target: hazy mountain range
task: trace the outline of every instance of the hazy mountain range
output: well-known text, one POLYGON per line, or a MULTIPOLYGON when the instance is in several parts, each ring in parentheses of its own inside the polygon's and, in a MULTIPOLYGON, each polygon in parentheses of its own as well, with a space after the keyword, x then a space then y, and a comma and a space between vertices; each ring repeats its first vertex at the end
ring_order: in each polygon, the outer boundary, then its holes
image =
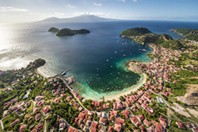
POLYGON ((68 18, 59 18, 53 17, 45 19, 41 21, 37 21, 40 22, 53 22, 51 23, 60 22, 99 22, 110 21, 114 21, 117 19, 112 19, 104 18, 92 15, 82 15, 80 16, 68 18))

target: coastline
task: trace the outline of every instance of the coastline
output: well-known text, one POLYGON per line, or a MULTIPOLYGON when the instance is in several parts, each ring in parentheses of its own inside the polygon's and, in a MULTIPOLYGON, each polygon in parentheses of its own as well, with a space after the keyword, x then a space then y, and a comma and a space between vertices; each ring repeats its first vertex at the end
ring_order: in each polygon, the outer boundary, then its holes
MULTIPOLYGON (((136 92, 142 85, 146 83, 147 79, 147 75, 144 73, 143 73, 141 69, 137 66, 134 67, 134 66, 130 64, 134 62, 128 61, 126 65, 130 66, 125 70, 128 70, 130 72, 134 72, 140 75, 141 77, 138 83, 127 88, 123 89, 123 91, 113 91, 108 95, 103 94, 99 95, 103 97, 98 98, 98 95, 97 97, 95 96, 89 96, 87 95, 83 97, 86 99, 90 99, 96 101, 102 101, 103 99, 107 101, 107 100, 111 100, 116 99, 116 100, 120 98, 120 96, 123 96, 131 93, 132 92, 136 92), (138 68, 139 70, 137 70, 138 68)), ((41 67, 40 67, 36 69, 36 73, 37 73, 43 77, 43 78, 47 78, 52 77, 48 75, 43 72, 42 71, 41 67)), ((149 45, 153 50, 154 48, 153 47, 150 43, 149 45)), ((151 52, 150 52, 151 54, 154 53, 154 50, 151 52)), ((151 63, 153 61, 152 59, 151 63)), ((144 62, 147 63, 149 62, 144 62)))
POLYGON ((131 88, 126 91, 121 92, 113 95, 105 96, 104 99, 107 100, 119 99, 120 96, 123 96, 132 93, 130 92, 134 92, 139 89, 142 85, 146 83, 147 77, 148 76, 144 73, 141 73, 141 74, 143 78, 141 81, 141 82, 138 83, 138 84, 131 86, 131 88))
MULTIPOLYGON (((122 96, 132 93, 130 92, 134 92, 136 91, 144 84, 145 84, 147 79, 147 75, 140 70, 137 67, 134 67, 137 68, 137 69, 135 69, 130 65, 134 62, 129 62, 128 64, 129 68, 127 68, 128 71, 135 72, 135 73, 140 74, 143 78, 140 83, 139 81, 136 85, 131 86, 131 88, 129 89, 126 90, 128 91, 123 91, 123 92, 112 95, 106 96, 105 95, 104 99, 107 100, 119 99, 120 96, 122 96), (140 71, 138 71, 136 72, 136 71, 138 69, 140 71)), ((151 44, 147 45, 149 46, 154 50, 150 53, 153 54, 155 52, 154 49, 154 48, 151 44)), ((151 63, 153 61, 152 59, 151 63)), ((132 39, 131 37, 130 39, 132 39)))
POLYGON ((44 78, 49 78, 51 76, 46 75, 48 74, 43 73, 41 69, 39 68, 41 67, 37 68, 35 72, 44 78))

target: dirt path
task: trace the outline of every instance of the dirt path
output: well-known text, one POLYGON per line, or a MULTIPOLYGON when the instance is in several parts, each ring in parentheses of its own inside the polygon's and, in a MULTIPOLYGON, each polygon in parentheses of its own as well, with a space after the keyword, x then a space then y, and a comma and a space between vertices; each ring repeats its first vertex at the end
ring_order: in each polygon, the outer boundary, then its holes
POLYGON ((195 111, 197 110, 187 108, 188 111, 193 115, 198 118, 198 111, 195 111))
POLYGON ((187 92, 184 96, 175 97, 178 99, 178 100, 184 103, 187 103, 189 105, 198 105, 198 84, 187 84, 188 87, 187 92))
POLYGON ((196 77, 188 77, 191 79, 198 79, 197 75, 196 77))

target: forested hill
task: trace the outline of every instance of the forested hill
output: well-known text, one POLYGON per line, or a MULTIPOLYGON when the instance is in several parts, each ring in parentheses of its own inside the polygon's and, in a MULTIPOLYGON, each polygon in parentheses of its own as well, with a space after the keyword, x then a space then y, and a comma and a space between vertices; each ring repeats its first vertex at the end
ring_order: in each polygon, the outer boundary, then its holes
POLYGON ((175 32, 181 35, 182 35, 188 39, 198 41, 198 29, 171 29, 171 31, 175 32))
POLYGON ((124 31, 120 34, 120 36, 125 37, 126 37, 130 38, 134 40, 138 43, 142 44, 153 43, 156 45, 160 45, 165 48, 168 48, 176 50, 176 49, 180 49, 185 48, 185 46, 177 40, 173 40, 173 39, 170 35, 166 34, 156 34, 147 29, 148 28, 142 27, 137 27, 129 29, 128 29, 124 31))

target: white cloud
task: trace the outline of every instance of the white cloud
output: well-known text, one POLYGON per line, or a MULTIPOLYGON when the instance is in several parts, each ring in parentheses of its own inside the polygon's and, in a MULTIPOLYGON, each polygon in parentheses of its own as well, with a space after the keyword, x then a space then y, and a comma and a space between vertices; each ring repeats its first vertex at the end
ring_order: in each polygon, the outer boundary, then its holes
POLYGON ((32 16, 38 17, 42 19, 43 18, 44 19, 45 18, 54 17, 61 18, 65 18, 66 17, 65 13, 59 12, 52 12, 50 13, 30 13, 31 17, 32 16))
POLYGON ((121 2, 126 2, 126 0, 117 0, 121 2))
POLYGON ((76 7, 70 4, 68 4, 67 7, 71 9, 77 8, 76 7))
POLYGON ((104 14, 103 13, 93 12, 77 12, 73 13, 73 16, 88 15, 92 15, 99 16, 103 16, 104 14))
POLYGON ((29 10, 21 8, 7 7, 0 7, 0 11, 3 12, 27 12, 29 10))
POLYGON ((137 2, 139 0, 133 0, 133 2, 137 2))
POLYGON ((94 2, 93 4, 98 7, 101 7, 102 5, 102 3, 96 3, 94 2))

